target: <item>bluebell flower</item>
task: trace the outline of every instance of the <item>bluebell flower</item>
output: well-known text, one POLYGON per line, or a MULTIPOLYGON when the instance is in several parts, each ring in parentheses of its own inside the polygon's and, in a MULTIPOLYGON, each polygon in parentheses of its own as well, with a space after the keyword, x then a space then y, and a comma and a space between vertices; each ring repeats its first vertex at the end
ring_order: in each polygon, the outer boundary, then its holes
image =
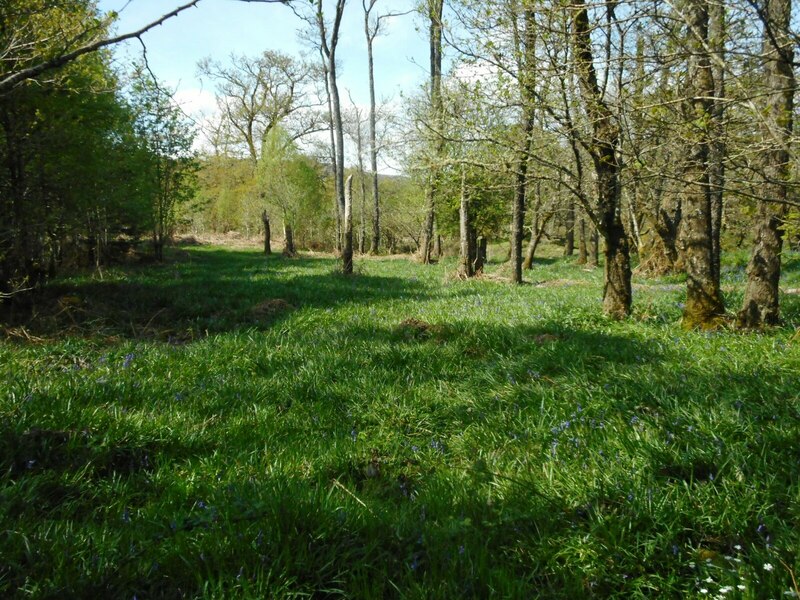
POLYGON ((135 353, 129 353, 124 357, 123 364, 123 368, 128 368, 130 367, 132 362, 135 357, 135 353))

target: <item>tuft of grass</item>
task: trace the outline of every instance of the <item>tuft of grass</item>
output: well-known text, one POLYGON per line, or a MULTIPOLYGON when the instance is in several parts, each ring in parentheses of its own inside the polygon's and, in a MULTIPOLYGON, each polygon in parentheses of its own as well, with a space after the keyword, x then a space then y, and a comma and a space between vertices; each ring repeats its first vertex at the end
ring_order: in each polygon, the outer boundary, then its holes
MULTIPOLYGON (((398 259, 363 260, 357 277, 339 276, 334 259, 265 257, 254 252, 197 247, 168 265, 112 270, 99 280, 87 275, 54 281, 28 310, 6 315, 7 340, 0 341, 0 589, 2 597, 275 598, 314 596, 369 598, 537 597, 569 598, 694 597, 758 598, 791 596, 800 564, 800 344, 793 335, 800 322, 800 297, 783 297, 786 326, 760 334, 684 332, 678 325, 685 292, 678 279, 634 279, 634 315, 621 324, 601 316, 602 273, 547 254, 526 277, 534 284, 513 287, 491 276, 504 266, 492 261, 487 278, 461 282, 447 276, 456 268, 451 258, 429 267, 398 259)), ((742 299, 741 260, 726 264, 723 284, 730 307, 742 299)), ((798 281, 798 257, 789 255, 785 281, 798 281)))

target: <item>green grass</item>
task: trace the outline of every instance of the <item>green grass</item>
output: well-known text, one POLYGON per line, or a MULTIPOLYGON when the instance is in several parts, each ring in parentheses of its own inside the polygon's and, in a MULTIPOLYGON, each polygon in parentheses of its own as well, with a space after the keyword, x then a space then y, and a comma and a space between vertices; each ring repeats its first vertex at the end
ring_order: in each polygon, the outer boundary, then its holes
MULTIPOLYGON (((787 327, 762 334, 682 332, 678 323, 685 294, 677 279, 635 280, 634 316, 622 324, 601 316, 601 270, 585 271, 571 260, 546 257, 527 278, 538 284, 515 287, 493 280, 456 282, 452 260, 427 268, 402 260, 357 260, 357 277, 340 277, 333 259, 287 259, 202 247, 165 266, 119 270, 54 282, 27 311, 6 315, 8 337, 0 348, 0 596, 26 598, 280 598, 287 597, 418 598, 694 598, 782 598, 795 589, 791 577, 800 573, 800 340, 791 338, 800 323, 800 296, 782 298, 787 327)), ((725 267, 724 289, 731 308, 741 303, 743 262, 735 256, 725 267)), ((800 259, 787 256, 786 287, 800 287, 800 259)))

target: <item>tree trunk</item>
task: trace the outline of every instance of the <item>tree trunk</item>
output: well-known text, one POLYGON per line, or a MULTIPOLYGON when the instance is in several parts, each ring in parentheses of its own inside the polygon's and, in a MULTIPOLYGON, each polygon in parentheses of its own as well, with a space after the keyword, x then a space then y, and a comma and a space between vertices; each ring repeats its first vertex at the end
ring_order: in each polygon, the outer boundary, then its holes
POLYGON ((724 205, 725 168, 724 161, 726 151, 724 118, 725 114, 725 67, 726 8, 724 2, 710 2, 709 7, 709 28, 710 46, 713 52, 712 73, 714 84, 714 96, 712 112, 712 138, 709 149, 709 176, 711 212, 711 241, 713 276, 719 283, 721 271, 721 236, 724 205))
POLYGON ((335 226, 336 227, 334 249, 337 253, 341 251, 342 231, 341 222, 342 222, 338 199, 339 198, 338 185, 336 174, 338 172, 335 131, 334 122, 332 100, 326 55, 321 47, 320 52, 323 58, 322 64, 327 102, 327 108, 330 142, 330 158, 334 176, 334 195, 333 202, 335 226))
POLYGON ((522 283, 523 262, 522 247, 524 235, 524 225, 528 184, 528 164, 530 160, 530 152, 536 116, 535 108, 536 104, 535 76, 536 70, 536 27, 534 10, 528 6, 523 12, 524 32, 524 42, 518 76, 522 101, 522 118, 521 137, 517 151, 517 159, 514 198, 512 208, 511 241, 511 281, 518 284, 522 283))
POLYGON ((586 234, 587 236, 585 218, 581 216, 578 223, 578 230, 579 234, 578 241, 578 255, 577 264, 582 265, 586 264, 588 258, 586 234))
POLYGON ((604 100, 602 92, 599 87, 593 61, 591 33, 588 11, 584 0, 574 0, 573 6, 577 7, 573 19, 574 58, 585 109, 592 123, 593 137, 587 148, 595 166, 598 193, 597 212, 598 226, 605 240, 605 280, 603 302, 604 314, 619 320, 630 314, 632 301, 631 274, 628 240, 620 217, 620 166, 618 153, 620 134, 619 127, 604 100))
POLYGON ((359 175, 360 179, 361 196, 360 211, 359 253, 363 255, 366 251, 366 211, 365 207, 366 203, 366 185, 365 174, 363 170, 363 166, 361 166, 359 175))
POLYGON ((688 13, 689 17, 687 36, 690 55, 687 77, 687 93, 686 120, 689 125, 687 136, 689 143, 687 164, 684 169, 685 187, 683 197, 683 213, 681 237, 680 241, 687 275, 687 296, 682 322, 686 328, 708 328, 717 326, 720 318, 724 313, 724 307, 713 263, 711 229, 712 225, 709 177, 709 148, 711 133, 710 128, 712 115, 714 87, 709 54, 707 50, 709 17, 708 0, 690 0, 688 13))
POLYGON ((349 275, 353 273, 353 234, 352 211, 352 175, 349 175, 345 183, 344 234, 344 239, 342 255, 342 267, 344 275, 349 275))
MULTIPOLYGON (((511 239, 510 243, 511 281, 518 284, 523 282, 522 273, 523 264, 522 251, 522 245, 524 234, 525 202, 527 189, 527 170, 529 154, 527 149, 518 153, 517 171, 516 175, 514 199, 512 210, 511 239)), ((533 119, 526 119, 524 126, 525 143, 530 144, 530 134, 533 128, 533 119)))
POLYGON ((459 216, 459 232, 460 246, 458 275, 463 278, 470 278, 474 276, 475 249, 472 224, 469 209, 469 201, 466 190, 465 175, 462 171, 461 194, 459 216))
MULTIPOLYGON (((435 208, 435 184, 430 180, 425 192, 425 219, 421 236, 420 235, 419 261, 423 264, 430 264, 431 260, 431 244, 433 236, 435 208)), ((434 175, 430 173, 429 178, 433 179, 434 175)))
MULTIPOLYGON (((444 151, 444 141, 441 132, 443 113, 441 82, 442 74, 442 21, 444 0, 427 0, 427 5, 429 21, 429 30, 431 117, 435 128, 434 156, 437 161, 442 158, 444 151)), ((426 191, 425 206, 426 215, 420 242, 419 256, 420 262, 428 265, 431 261, 431 246, 436 206, 436 197, 438 190, 440 165, 431 165, 431 170, 426 191)))
POLYGON ((292 257, 296 256, 296 250, 294 242, 292 226, 288 222, 284 222, 284 239, 285 237, 283 255, 287 257, 292 257))
POLYGON ((476 252, 474 267, 474 273, 477 275, 482 273, 487 260, 487 255, 488 239, 484 236, 478 236, 475 245, 475 254, 476 252))
MULTIPOLYGON (((370 152, 370 161, 373 204, 373 224, 370 253, 375 254, 379 253, 380 239, 380 217, 379 184, 377 168, 376 99, 375 90, 373 44, 378 27, 372 33, 369 22, 370 10, 364 10, 364 22, 367 45, 370 102, 369 122, 370 126, 369 138, 370 152)), ((370 4, 369 9, 371 9, 374 4, 370 4)))
POLYGON ((548 223, 555 213, 549 212, 540 219, 536 220, 531 230, 531 235, 525 259, 522 267, 527 270, 531 270, 532 269, 536 251, 546 229, 548 223))
POLYGON ((791 0, 765 0, 762 15, 765 29, 764 42, 766 95, 762 97, 764 120, 763 133, 768 150, 763 153, 764 201, 760 201, 755 230, 755 242, 747 270, 748 279, 742 308, 738 315, 739 326, 752 328, 780 323, 779 300, 779 286, 783 237, 782 227, 785 215, 790 175, 790 156, 788 149, 793 129, 793 96, 795 89, 793 41, 790 34, 791 0))
MULTIPOLYGON (((337 225, 341 220, 344 210, 344 139, 339 90, 338 89, 336 52, 339 40, 339 34, 345 6, 347 0, 336 0, 335 14, 328 39, 328 28, 325 21, 322 0, 316 0, 315 4, 317 24, 320 37, 320 50, 322 54, 326 78, 326 88, 329 104, 329 111, 332 133, 335 184, 336 188, 337 225)), ((337 247, 341 247, 341 237, 337 241, 337 247)))
POLYGON ((566 231, 565 236, 564 256, 572 256, 574 252, 574 243, 575 235, 574 237, 575 221, 575 205, 573 200, 570 200, 568 204, 565 220, 566 231))
POLYGON ((264 255, 271 255, 272 252, 271 247, 271 237, 270 220, 268 215, 266 211, 263 211, 261 216, 264 229, 264 255))
POLYGON ((164 258, 164 251, 163 253, 164 245, 164 238, 158 235, 155 235, 153 241, 154 253, 154 257, 157 262, 163 262, 164 258))
POLYGON ((599 233, 593 223, 590 225, 589 248, 589 258, 587 266, 592 267, 597 267, 599 264, 599 248, 600 244, 599 237, 599 233))

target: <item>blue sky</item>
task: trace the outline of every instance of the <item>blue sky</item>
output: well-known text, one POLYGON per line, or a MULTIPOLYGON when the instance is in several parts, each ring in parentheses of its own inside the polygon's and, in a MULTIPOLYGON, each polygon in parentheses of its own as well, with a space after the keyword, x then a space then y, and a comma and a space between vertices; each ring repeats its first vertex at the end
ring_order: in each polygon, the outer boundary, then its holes
MULTIPOLYGON (((143 36, 150 66, 158 78, 177 91, 177 97, 188 112, 211 111, 214 105, 210 84, 201 82, 196 73, 197 62, 206 55, 222 61, 232 53, 254 56, 268 49, 296 55, 310 50, 299 34, 303 24, 288 7, 277 4, 252 3, 235 0, 202 0, 197 7, 186 11, 143 36)), ((378 98, 398 100, 401 91, 414 92, 427 78, 427 47, 424 28, 417 32, 420 21, 417 15, 412 14, 392 19, 375 45, 376 83, 378 98)), ((364 38, 362 0, 348 0, 338 53, 340 61, 339 79, 343 102, 347 102, 347 89, 359 105, 368 105, 366 46, 364 38)), ((116 28, 119 33, 135 30, 181 4, 187 0, 98 0, 100 11, 117 11, 120 16, 116 28)), ((398 12, 410 10, 415 0, 379 0, 375 10, 398 12)), ((135 40, 117 47, 115 56, 124 61, 141 56, 141 44, 135 40)))

